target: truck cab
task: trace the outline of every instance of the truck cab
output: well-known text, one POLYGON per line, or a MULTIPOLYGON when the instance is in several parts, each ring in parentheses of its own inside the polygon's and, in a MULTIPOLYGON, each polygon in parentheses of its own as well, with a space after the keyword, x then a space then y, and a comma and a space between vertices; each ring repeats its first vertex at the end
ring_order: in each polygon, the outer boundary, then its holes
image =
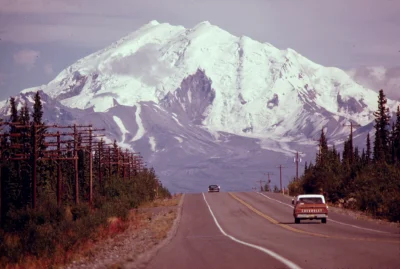
POLYGON ((300 223, 300 219, 307 219, 311 220, 316 219, 320 219, 322 223, 327 223, 328 213, 328 207, 326 203, 323 195, 317 194, 305 194, 296 196, 292 199, 292 203, 294 206, 293 215, 295 219, 296 224, 300 223))

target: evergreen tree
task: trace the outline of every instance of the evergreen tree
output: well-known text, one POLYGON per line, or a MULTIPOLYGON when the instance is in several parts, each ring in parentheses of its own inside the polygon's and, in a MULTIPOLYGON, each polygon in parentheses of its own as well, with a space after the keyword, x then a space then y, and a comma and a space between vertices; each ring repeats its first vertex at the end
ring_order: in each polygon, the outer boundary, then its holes
POLYGON ((367 164, 367 160, 366 156, 365 149, 362 150, 361 158, 363 165, 366 165, 367 164))
POLYGON ((366 148, 367 146, 366 153, 366 161, 367 165, 370 163, 371 159, 371 146, 370 139, 370 135, 368 132, 367 137, 366 148))
POLYGON ((349 140, 348 140, 344 142, 344 149, 342 155, 342 163, 347 166, 350 164, 350 160, 352 152, 351 152, 349 140))
MULTIPOLYGON (((37 91, 34 97, 34 103, 32 115, 31 137, 30 141, 31 147, 31 167, 33 167, 35 155, 39 158, 36 163, 37 167, 36 177, 37 189, 37 199, 40 199, 40 195, 48 196, 50 190, 51 184, 50 180, 52 181, 56 180, 49 174, 53 167, 54 166, 39 159, 44 156, 44 151, 46 150, 44 133, 46 133, 46 129, 43 123, 43 108, 40 95, 40 91, 37 91), (35 142, 37 147, 36 152, 34 151, 35 147, 34 146, 35 142)), ((34 176, 32 173, 32 178, 34 176)), ((33 168, 32 171, 33 174, 33 168)))
POLYGON ((327 140, 324 131, 324 129, 322 128, 320 137, 319 142, 319 155, 318 153, 317 163, 322 165, 323 164, 325 159, 327 158, 328 146, 327 140))
POLYGON ((33 122, 37 124, 38 125, 42 125, 43 109, 40 95, 38 90, 34 98, 34 108, 32 116, 33 120, 33 122))
POLYGON ((375 125, 374 125, 376 133, 375 135, 374 152, 374 160, 377 162, 387 161, 389 142, 389 131, 390 121, 389 108, 386 107, 387 101, 386 97, 382 89, 379 91, 378 104, 378 110, 374 112, 375 120, 375 125))
POLYGON ((358 147, 355 147, 354 150, 354 162, 357 164, 360 160, 361 158, 358 147))
MULTIPOLYGON (((9 122, 16 124, 19 120, 18 112, 16 104, 15 99, 16 98, 12 97, 10 99, 10 107, 11 113, 9 122)), ((18 129, 13 125, 12 124, 9 132, 14 134, 18 132, 18 129)), ((11 143, 17 143, 20 141, 18 141, 19 139, 15 137, 11 137, 11 143)))
POLYGON ((16 104, 15 99, 16 98, 12 97, 10 99, 10 109, 11 111, 10 122, 18 122, 18 112, 16 104))
POLYGON ((396 114, 396 122, 394 126, 393 136, 393 140, 394 154, 396 162, 400 161, 400 106, 398 106, 396 114))
POLYGON ((30 120, 29 110, 27 105, 25 102, 25 104, 21 109, 19 118, 21 123, 22 124, 26 125, 29 124, 30 120))
POLYGON ((396 142, 395 144, 396 136, 395 125, 393 122, 390 134, 389 144, 390 154, 390 158, 391 164, 392 164, 396 163, 397 159, 396 152, 396 142))

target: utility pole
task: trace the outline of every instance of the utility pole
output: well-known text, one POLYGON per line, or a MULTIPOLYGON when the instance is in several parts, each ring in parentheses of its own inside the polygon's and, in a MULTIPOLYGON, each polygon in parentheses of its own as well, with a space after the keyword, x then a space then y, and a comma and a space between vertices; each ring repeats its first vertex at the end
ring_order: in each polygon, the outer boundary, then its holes
POLYGON ((350 150, 351 154, 350 159, 350 163, 353 164, 354 162, 354 157, 353 140, 353 127, 358 127, 362 126, 358 124, 353 124, 352 120, 351 122, 350 120, 350 124, 343 124, 343 126, 350 126, 350 139, 349 137, 350 145, 350 150))
POLYGON ((262 190, 263 192, 262 183, 267 181, 264 180, 260 180, 255 182, 259 182, 260 184, 260 190, 262 193, 262 190))
POLYGON ((299 162, 303 161, 301 159, 300 157, 299 159, 299 153, 303 153, 298 151, 296 152, 296 156, 294 160, 294 161, 296 164, 296 180, 300 179, 299 178, 298 175, 298 170, 299 162))
POLYGON ((75 204, 79 204, 79 182, 78 177, 79 179, 78 162, 78 136, 77 127, 75 123, 73 128, 74 132, 74 157, 77 159, 74 159, 75 178, 75 204))
MULTIPOLYGON (((62 177, 61 164, 60 160, 57 160, 57 205, 60 206, 61 204, 62 182, 62 177)), ((58 159, 61 158, 61 141, 60 132, 58 131, 56 135, 57 139, 57 151, 58 159)))
POLYGON ((92 146, 92 138, 93 140, 92 133, 92 128, 90 125, 89 130, 89 204, 92 205, 93 203, 93 163, 92 146))
POLYGON ((283 195, 284 193, 284 192, 282 184, 282 168, 287 168, 281 165, 278 166, 278 167, 280 170, 280 188, 283 195))
POLYGON ((270 187, 271 180, 270 179, 270 175, 275 175, 273 173, 269 172, 263 174, 268 176, 268 181, 267 181, 269 189, 270 192, 271 190, 271 185, 270 187))

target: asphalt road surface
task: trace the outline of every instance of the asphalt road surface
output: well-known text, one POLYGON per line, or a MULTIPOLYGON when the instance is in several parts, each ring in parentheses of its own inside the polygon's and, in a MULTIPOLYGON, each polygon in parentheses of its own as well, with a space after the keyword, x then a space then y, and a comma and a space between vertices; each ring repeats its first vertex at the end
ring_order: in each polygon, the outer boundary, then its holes
POLYGON ((377 224, 372 222, 358 220, 351 217, 330 211, 330 215, 327 224, 323 224, 319 221, 303 221, 299 224, 294 224, 294 219, 292 215, 291 199, 280 194, 251 192, 243 193, 221 193, 186 194, 183 203, 182 215, 176 236, 172 239, 170 243, 160 250, 147 266, 148 269, 187 269, 209 269, 213 268, 220 269, 228 268, 232 269, 273 268, 297 268, 310 269, 314 268, 353 269, 362 268, 393 269, 400 268, 400 228, 377 224))

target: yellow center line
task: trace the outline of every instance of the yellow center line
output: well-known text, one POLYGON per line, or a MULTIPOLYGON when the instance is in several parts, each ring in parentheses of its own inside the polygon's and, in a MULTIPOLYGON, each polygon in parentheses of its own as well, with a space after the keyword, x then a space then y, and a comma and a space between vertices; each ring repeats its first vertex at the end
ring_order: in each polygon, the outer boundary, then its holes
POLYGON ((373 238, 362 238, 350 237, 336 236, 321 234, 319 233, 309 232, 295 228, 292 227, 285 224, 283 224, 271 217, 258 210, 232 193, 229 192, 230 196, 245 206, 258 215, 274 224, 275 224, 283 228, 297 233, 309 235, 319 237, 335 239, 353 240, 360 241, 382 242, 400 244, 400 240, 388 240, 373 238))

